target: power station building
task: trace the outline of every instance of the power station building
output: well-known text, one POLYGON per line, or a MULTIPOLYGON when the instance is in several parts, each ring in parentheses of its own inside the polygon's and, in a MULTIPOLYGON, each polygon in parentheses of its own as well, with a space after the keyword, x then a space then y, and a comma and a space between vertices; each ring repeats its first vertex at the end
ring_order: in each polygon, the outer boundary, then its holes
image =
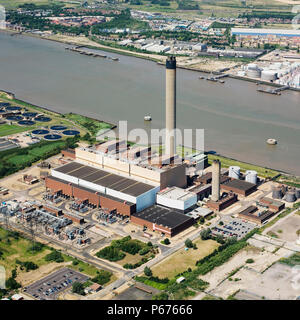
POLYGON ((64 156, 75 160, 71 162, 51 170, 51 175, 45 179, 46 188, 52 192, 59 193, 121 215, 130 217, 131 222, 153 231, 157 231, 171 237, 186 229, 194 224, 194 218, 184 213, 196 206, 198 198, 205 194, 210 192, 211 186, 206 187, 202 190, 192 192, 182 189, 187 187, 187 168, 196 171, 200 169, 200 164, 207 162, 207 157, 199 152, 191 156, 186 160, 182 159, 176 152, 176 61, 175 57, 169 57, 166 62, 166 151, 163 155, 152 151, 150 146, 128 147, 126 140, 109 140, 90 147, 79 147, 73 152, 68 151, 64 152, 64 156))
MULTIPOLYGON (((129 215, 133 212, 138 212, 154 204, 156 200, 156 194, 160 189, 160 187, 147 184, 131 179, 126 178, 107 171, 101 170, 93 167, 87 166, 77 162, 72 162, 50 171, 52 176, 46 178, 46 187, 56 192, 60 190, 63 193, 76 198, 83 200, 82 198, 87 199, 91 203, 97 206, 106 207, 104 203, 112 202, 112 206, 116 206, 115 202, 118 200, 124 203, 134 204, 136 208, 129 211, 129 215)), ((128 212, 119 209, 119 213, 125 214, 128 212)))

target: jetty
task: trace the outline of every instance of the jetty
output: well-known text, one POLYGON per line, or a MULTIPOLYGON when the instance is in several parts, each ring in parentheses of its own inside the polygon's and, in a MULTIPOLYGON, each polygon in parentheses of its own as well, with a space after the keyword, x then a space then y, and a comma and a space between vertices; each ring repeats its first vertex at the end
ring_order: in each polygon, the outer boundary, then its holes
POLYGON ((219 75, 207 77, 201 76, 200 75, 199 79, 206 79, 208 81, 223 83, 224 83, 226 82, 222 79, 229 76, 228 74, 221 74, 219 75))
POLYGON ((92 57, 99 58, 107 58, 112 60, 113 61, 119 61, 119 58, 109 57, 105 55, 89 51, 83 50, 80 49, 84 46, 78 46, 76 47, 65 47, 65 50, 70 50, 68 51, 76 52, 80 54, 92 57))
POLYGON ((256 90, 259 92, 268 93, 270 94, 281 95, 281 91, 288 90, 290 88, 287 84, 286 86, 283 86, 275 89, 267 88, 260 88, 256 90))

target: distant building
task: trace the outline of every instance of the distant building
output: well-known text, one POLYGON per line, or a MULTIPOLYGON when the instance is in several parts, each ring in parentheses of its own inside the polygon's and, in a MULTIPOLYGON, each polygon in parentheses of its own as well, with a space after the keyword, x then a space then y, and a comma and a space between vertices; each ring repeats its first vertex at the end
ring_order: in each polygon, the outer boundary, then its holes
POLYGON ((231 28, 231 33, 232 35, 245 36, 260 36, 265 37, 269 36, 284 37, 300 37, 300 30, 290 29, 269 29, 249 28, 231 28))

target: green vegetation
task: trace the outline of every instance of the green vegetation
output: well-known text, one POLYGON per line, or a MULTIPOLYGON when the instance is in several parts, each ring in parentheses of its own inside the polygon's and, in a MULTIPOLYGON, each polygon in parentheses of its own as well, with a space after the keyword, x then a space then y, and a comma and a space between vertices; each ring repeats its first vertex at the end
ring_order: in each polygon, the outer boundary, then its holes
POLYGON ((169 298, 167 293, 166 292, 162 292, 158 294, 153 296, 152 295, 152 300, 168 300, 168 298, 169 298))
POLYGON ((111 247, 113 246, 109 246, 104 248, 98 252, 96 254, 97 257, 105 259, 113 262, 116 261, 122 260, 126 255, 125 253, 121 252, 121 250, 117 248, 111 247))
POLYGON ((246 260, 246 263, 250 264, 255 262, 254 261, 252 258, 250 258, 246 260))
POLYGON ((255 18, 264 19, 274 18, 279 19, 279 18, 284 19, 288 19, 292 20, 296 15, 296 13, 287 12, 283 12, 275 11, 277 12, 267 11, 261 11, 253 10, 250 12, 245 13, 241 15, 240 16, 240 17, 245 18, 247 18, 248 22, 251 19, 255 18))
POLYGON ((96 25, 92 27, 92 33, 95 34, 99 34, 100 31, 101 33, 101 29, 112 29, 129 28, 133 30, 139 30, 148 29, 149 27, 148 23, 143 21, 140 21, 131 17, 130 10, 126 9, 119 15, 113 18, 111 21, 99 24, 96 25))
POLYGON ((112 274, 108 271, 102 270, 101 271, 97 271, 97 275, 93 278, 92 277, 92 281, 100 285, 103 285, 109 282, 110 282, 112 274))
POLYGON ((18 260, 16 260, 16 264, 19 264, 21 267, 21 271, 23 267, 24 269, 25 267, 26 272, 30 271, 31 270, 36 270, 38 267, 38 265, 31 261, 27 261, 23 262, 18 260))
POLYGON ((15 125, 4 124, 0 125, 0 136, 5 136, 14 134, 26 131, 35 129, 35 126, 23 126, 15 125))
POLYGON ((138 254, 143 257, 138 262, 132 263, 127 262, 123 266, 124 268, 129 269, 134 269, 140 266, 155 256, 155 249, 150 241, 147 244, 135 239, 130 239, 132 237, 128 236, 121 239, 112 241, 110 246, 105 247, 95 254, 100 258, 106 259, 113 262, 123 260, 127 256, 126 253, 132 256, 138 254))
POLYGON ((151 277, 153 275, 152 270, 148 267, 146 266, 144 269, 144 273, 147 277, 151 277))
POLYGON ((283 175, 282 175, 276 179, 277 182, 278 180, 278 182, 286 184, 293 187, 300 188, 300 179, 296 177, 291 177, 283 175))
POLYGON ((283 258, 278 261, 281 263, 283 263, 288 265, 291 266, 291 267, 300 265, 300 253, 298 252, 294 254, 287 258, 283 258))
POLYGON ((92 277, 92 281, 103 285, 113 280, 114 276, 109 272, 102 270, 100 270, 93 266, 76 258, 76 259, 39 242, 33 242, 17 232, 6 230, 0 227, 0 252, 2 253, 0 257, 2 266, 6 269, 7 275, 7 283, 6 281, 7 290, 0 290, 0 298, 8 294, 10 290, 15 290, 21 287, 23 274, 25 272, 30 272, 37 269, 43 265, 49 264, 49 262, 60 264, 60 263, 65 262, 66 263, 76 261, 75 265, 71 264, 68 267, 92 277), (16 281, 17 273, 18 275, 18 281, 16 281))
POLYGON ((196 1, 186 0, 177 0, 178 5, 177 9, 180 10, 199 10, 199 5, 196 1))
POLYGON ((197 247, 196 243, 194 243, 188 238, 187 240, 186 238, 185 245, 187 248, 193 248, 195 251, 197 248, 197 247))
POLYGON ((278 171, 250 164, 232 159, 220 156, 209 154, 208 155, 208 160, 209 164, 211 164, 213 160, 217 159, 221 161, 222 167, 237 166, 241 167, 241 171, 252 170, 253 170, 257 171, 258 175, 265 178, 273 178, 279 175, 280 174, 278 171))
POLYGON ((171 243, 169 239, 170 238, 165 238, 165 239, 161 241, 161 244, 168 245, 171 243))
POLYGON ((53 142, 51 141, 42 141, 40 142, 25 148, 8 150, 0 152, 0 178, 11 174, 30 166, 34 163, 40 160, 44 160, 59 153, 63 149, 71 147, 74 147, 79 139, 76 135, 75 137, 53 142))
MULTIPOLYGON (((247 241, 253 234, 257 232, 257 229, 255 229, 242 239, 237 242, 236 238, 230 239, 226 239, 222 245, 221 245, 210 254, 196 262, 196 267, 193 271, 190 267, 185 271, 177 275, 171 280, 167 278, 161 279, 152 276, 144 277, 135 277, 136 280, 144 283, 164 291, 163 299, 170 298, 171 295, 173 299, 185 299, 195 295, 197 291, 203 291, 210 284, 198 278, 200 275, 204 275, 226 262, 241 249, 247 247, 247 241), (186 280, 177 284, 176 279, 182 275, 186 280)), ((240 269, 236 269, 228 276, 231 277, 240 269)), ((234 281, 239 281, 239 278, 235 278, 234 281)), ((161 298, 160 295, 154 298, 161 298)), ((206 240, 203 242, 210 241, 212 240, 206 240)))
POLYGON ((56 251, 58 250, 53 250, 52 252, 45 256, 45 261, 52 262, 52 261, 55 262, 59 263, 64 262, 64 259, 61 253, 62 252, 56 251))
POLYGON ((136 276, 135 279, 136 281, 144 283, 147 285, 151 286, 159 290, 163 290, 166 289, 169 282, 169 279, 167 278, 161 279, 157 277, 149 276, 150 277, 140 276, 136 276))
POLYGON ((64 115, 64 117, 72 121, 81 126, 89 132, 93 137, 97 135, 97 134, 100 130, 111 129, 112 125, 101 121, 77 114, 71 113, 69 113, 64 115))
POLYGON ((85 295, 84 289, 84 285, 82 283, 78 282, 74 282, 72 286, 72 292, 80 295, 85 295))

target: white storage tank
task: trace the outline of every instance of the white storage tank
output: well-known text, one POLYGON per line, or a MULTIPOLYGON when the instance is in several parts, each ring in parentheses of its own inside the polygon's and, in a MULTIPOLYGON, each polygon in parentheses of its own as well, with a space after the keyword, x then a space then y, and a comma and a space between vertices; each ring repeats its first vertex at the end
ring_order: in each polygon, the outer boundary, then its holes
POLYGON ((257 184, 257 172, 253 170, 247 170, 245 175, 246 176, 245 179, 248 183, 249 182, 255 184, 257 184))
POLYGON ((261 69, 255 64, 248 64, 247 69, 247 76, 253 78, 260 78, 261 76, 261 69))
POLYGON ((230 166, 229 169, 229 177, 236 179, 239 179, 240 175, 240 167, 236 166, 230 166))
POLYGON ((264 80, 269 81, 273 81, 277 79, 277 73, 276 71, 268 70, 263 70, 261 73, 261 79, 264 80))
POLYGON ((257 68, 258 69, 248 69, 247 72, 247 76, 253 78, 260 78, 261 76, 261 70, 257 68))

